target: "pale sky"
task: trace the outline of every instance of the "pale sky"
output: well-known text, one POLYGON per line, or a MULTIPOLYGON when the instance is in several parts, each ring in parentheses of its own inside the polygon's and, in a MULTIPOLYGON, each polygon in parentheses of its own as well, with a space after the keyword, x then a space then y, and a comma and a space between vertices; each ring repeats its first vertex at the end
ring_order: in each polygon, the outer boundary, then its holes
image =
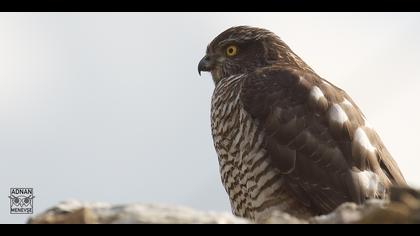
POLYGON ((228 199, 220 180, 217 159, 210 132, 210 100, 214 85, 209 74, 198 77, 197 65, 210 41, 229 26, 248 25, 266 28, 276 33, 321 76, 347 91, 357 103, 380 135, 410 184, 419 187, 420 181, 418 153, 420 124, 420 65, 420 14, 416 13, 0 13, 0 223, 25 223, 27 215, 9 215, 9 188, 14 187, 34 187, 34 212, 38 213, 63 200, 104 201, 114 203, 149 202, 179 204, 204 210, 230 211, 228 199))

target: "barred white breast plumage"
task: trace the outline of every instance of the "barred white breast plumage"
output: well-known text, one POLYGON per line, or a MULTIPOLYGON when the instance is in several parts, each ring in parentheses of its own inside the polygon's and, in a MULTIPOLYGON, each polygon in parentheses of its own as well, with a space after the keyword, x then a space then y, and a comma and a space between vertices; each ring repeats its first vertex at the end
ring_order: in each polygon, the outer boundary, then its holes
MULTIPOLYGON (((229 196, 234 214, 240 216, 247 217, 252 219, 264 217, 273 209, 286 210, 290 205, 295 204, 293 198, 287 195, 282 188, 281 178, 280 174, 275 169, 270 168, 270 164, 266 159, 266 151, 263 146, 264 137, 257 125, 248 114, 241 106, 239 99, 240 81, 241 75, 224 78, 217 85, 214 91, 212 102, 211 116, 212 132, 215 146, 219 159, 221 179, 229 196)), ((308 214, 305 210, 300 214, 308 214)))
POLYGON ((263 219, 276 210, 281 210, 300 217, 306 217, 327 213, 346 201, 361 203, 370 198, 386 198, 391 185, 405 185, 405 181, 397 165, 358 107, 344 91, 320 77, 295 54, 273 33, 264 29, 242 26, 228 29, 215 38, 208 46, 206 56, 199 62, 199 71, 211 71, 215 85, 211 106, 211 123, 214 145, 218 155, 222 182, 228 194, 234 214, 258 221, 263 219))

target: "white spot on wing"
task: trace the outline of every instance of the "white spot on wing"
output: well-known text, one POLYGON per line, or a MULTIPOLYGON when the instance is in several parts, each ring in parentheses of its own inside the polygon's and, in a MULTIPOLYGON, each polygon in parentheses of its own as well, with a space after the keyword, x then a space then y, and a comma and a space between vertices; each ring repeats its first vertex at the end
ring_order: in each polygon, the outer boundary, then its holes
POLYGON ((306 79, 302 76, 299 76, 299 81, 305 80, 306 79))
POLYGON ((348 118, 348 117, 344 110, 337 104, 333 104, 329 110, 329 116, 330 120, 338 123, 342 124, 349 119, 348 118))
POLYGON ((378 186, 380 182, 379 179, 378 175, 377 175, 371 171, 366 170, 358 173, 357 173, 361 186, 370 194, 375 194, 378 190, 378 186))
POLYGON ((367 150, 370 151, 375 151, 375 147, 373 147, 369 139, 364 131, 360 126, 356 131, 354 135, 354 139, 353 142, 357 142, 358 143, 367 150))
POLYGON ((310 93, 310 97, 316 101, 317 101, 321 98, 325 96, 324 95, 322 91, 321 91, 319 87, 315 86, 311 89, 310 93))

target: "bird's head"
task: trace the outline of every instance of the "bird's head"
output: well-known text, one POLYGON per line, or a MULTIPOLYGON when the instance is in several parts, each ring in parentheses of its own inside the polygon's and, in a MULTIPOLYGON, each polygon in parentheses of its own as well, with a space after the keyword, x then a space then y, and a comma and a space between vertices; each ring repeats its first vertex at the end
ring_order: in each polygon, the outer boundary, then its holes
POLYGON ((228 77, 233 75, 256 71, 256 69, 276 64, 292 64, 295 60, 299 59, 279 37, 270 31, 265 29, 246 26, 239 26, 230 28, 226 30, 213 39, 207 48, 206 54, 201 60, 198 65, 199 74, 203 71, 211 72, 214 82, 217 83, 222 78, 228 77))

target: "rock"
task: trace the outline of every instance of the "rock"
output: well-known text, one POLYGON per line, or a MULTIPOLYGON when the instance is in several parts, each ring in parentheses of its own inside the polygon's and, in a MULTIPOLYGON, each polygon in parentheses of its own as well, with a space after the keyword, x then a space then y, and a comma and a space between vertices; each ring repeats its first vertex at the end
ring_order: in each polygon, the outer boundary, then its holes
MULTIPOLYGON (((66 201, 59 204, 36 216, 29 219, 27 223, 34 224, 78 223, 81 224, 106 224, 111 223, 142 224, 162 224, 169 223, 192 224, 247 224, 254 223, 249 220, 236 217, 229 213, 203 212, 186 207, 152 204, 140 204, 140 203, 121 205, 112 205, 108 203, 84 203, 77 201, 66 201)), ((275 212, 267 219, 263 222, 256 222, 267 224, 347 224, 361 223, 364 224, 380 223, 384 224, 399 223, 420 223, 420 192, 411 188, 403 187, 391 189, 390 201, 384 200, 369 200, 364 205, 359 205, 352 203, 344 203, 331 213, 325 215, 313 217, 309 219, 299 219, 283 212, 275 212)))
POLYGON ((410 224, 415 223, 420 223, 420 191, 407 187, 395 187, 391 189, 390 200, 369 200, 363 205, 357 205, 353 203, 345 203, 329 214, 315 217, 310 220, 311 223, 344 224, 399 224, 406 223, 410 224))
POLYGON ((402 223, 411 224, 420 224, 420 191, 411 188, 405 187, 394 187, 391 191, 390 200, 391 202, 385 206, 376 208, 366 212, 360 220, 355 223, 376 224, 404 224, 402 223))
POLYGON ((293 216, 287 213, 286 213, 279 211, 274 211, 269 218, 264 220, 261 222, 256 222, 259 224, 307 224, 310 222, 306 219, 300 219, 293 216))
POLYGON ((77 201, 66 201, 59 204, 36 216, 29 219, 27 223, 34 224, 113 224, 163 224, 167 223, 182 224, 240 224, 251 223, 248 220, 236 217, 229 213, 202 212, 186 207, 151 204, 138 204, 140 203, 121 205, 113 205, 106 203, 84 203, 77 201))
POLYGON ((310 223, 321 224, 347 224, 356 223, 365 217, 365 215, 376 209, 381 209, 389 202, 381 200, 371 200, 362 205, 358 205, 354 203, 344 203, 331 213, 324 215, 314 217, 310 219, 310 223))

